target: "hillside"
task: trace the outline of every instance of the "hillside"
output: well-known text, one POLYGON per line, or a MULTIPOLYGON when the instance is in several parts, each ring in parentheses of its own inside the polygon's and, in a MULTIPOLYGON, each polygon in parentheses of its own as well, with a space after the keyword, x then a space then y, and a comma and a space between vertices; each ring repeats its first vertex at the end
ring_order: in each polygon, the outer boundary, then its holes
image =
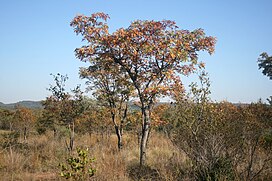
POLYGON ((0 108, 11 109, 15 109, 16 106, 27 107, 25 108, 35 109, 39 109, 43 108, 42 103, 41 105, 41 101, 20 101, 16 103, 5 104, 1 102, 0 103, 0 108))

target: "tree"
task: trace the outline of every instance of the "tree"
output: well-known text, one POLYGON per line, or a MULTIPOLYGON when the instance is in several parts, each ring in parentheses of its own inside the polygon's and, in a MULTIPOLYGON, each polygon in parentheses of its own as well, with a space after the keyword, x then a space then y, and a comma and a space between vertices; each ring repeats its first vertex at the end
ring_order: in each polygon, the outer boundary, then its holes
POLYGON ((13 112, 9 110, 4 109, 0 109, 0 128, 5 130, 9 130, 12 131, 13 129, 14 122, 13 118, 14 116, 14 112, 13 112))
MULTIPOLYGON (((259 69, 263 69, 262 72, 264 75, 268 76, 271 81, 272 79, 272 56, 267 56, 269 55, 265 52, 263 52, 258 59, 258 63, 259 69)), ((270 96, 267 100, 270 105, 272 105, 272 96, 270 96)))
POLYGON ((118 149, 120 150, 122 147, 122 139, 124 122, 126 121, 128 108, 128 102, 132 92, 132 88, 127 80, 129 77, 124 74, 118 74, 119 71, 114 69, 119 68, 116 66, 113 67, 109 65, 101 66, 98 64, 85 68, 81 68, 80 73, 81 77, 88 79, 88 84, 90 85, 89 89, 94 90, 93 94, 99 102, 110 110, 112 122, 113 122, 115 130, 118 140, 118 149))
POLYGON ((76 49, 76 57, 85 62, 89 61, 93 65, 99 64, 103 68, 105 64, 110 64, 114 67, 117 66, 118 73, 125 74, 130 77, 130 82, 133 86, 140 102, 142 115, 142 134, 140 148, 140 165, 144 165, 146 158, 146 147, 151 124, 150 113, 155 102, 159 96, 165 96, 174 92, 174 88, 178 92, 183 91, 183 87, 179 75, 187 75, 193 71, 198 63, 198 56, 197 52, 203 50, 207 51, 211 54, 214 52, 215 38, 206 36, 202 29, 198 29, 193 31, 183 30, 179 30, 174 21, 165 20, 161 21, 142 21, 140 20, 132 22, 128 28, 121 28, 112 33, 109 33, 108 26, 106 22, 109 16, 103 13, 95 13, 90 16, 78 15, 72 20, 71 25, 76 33, 82 35, 84 40, 89 44, 76 49))
POLYGON ((61 112, 65 110, 64 108, 63 110, 63 104, 60 104, 66 100, 71 96, 66 92, 65 91, 65 84, 68 79, 67 75, 65 76, 58 73, 57 75, 52 75, 55 83, 55 85, 50 85, 50 86, 47 90, 51 92, 53 94, 47 97, 46 96, 46 100, 42 102, 44 109, 42 118, 39 120, 38 127, 41 131, 42 132, 49 128, 53 130, 54 130, 54 135, 56 132, 56 128, 59 123, 65 120, 64 116, 69 115, 61 112))
POLYGON ((269 77, 269 79, 271 79, 272 81, 272 56, 270 56, 265 52, 263 52, 258 59, 258 63, 259 69, 263 69, 262 72, 265 75, 269 77))
POLYGON ((30 129, 34 124, 33 123, 35 120, 35 118, 31 110, 27 108, 21 107, 17 106, 19 107, 16 107, 16 111, 14 115, 14 120, 15 118, 18 123, 18 126, 22 133, 25 141, 27 139, 27 135, 30 129))
POLYGON ((84 104, 83 97, 83 93, 78 86, 73 90, 72 91, 73 95, 68 92, 65 91, 65 83, 68 79, 67 75, 65 76, 58 73, 57 75, 53 75, 55 83, 55 85, 50 85, 50 87, 48 90, 52 92, 51 96, 47 97, 43 104, 45 108, 44 107, 45 111, 50 113, 50 117, 49 118, 53 124, 56 120, 56 123, 63 123, 68 126, 68 128, 70 133, 69 146, 66 142, 68 151, 72 151, 74 146, 75 124, 75 120, 83 113, 86 108, 86 104, 84 104))

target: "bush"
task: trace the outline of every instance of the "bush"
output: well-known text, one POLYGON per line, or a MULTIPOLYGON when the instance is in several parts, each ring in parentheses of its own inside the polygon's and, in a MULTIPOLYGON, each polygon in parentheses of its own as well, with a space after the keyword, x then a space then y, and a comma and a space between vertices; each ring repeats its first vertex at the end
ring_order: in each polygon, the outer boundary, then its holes
POLYGON ((20 135, 19 132, 8 132, 10 133, 5 133, 0 136, 2 136, 1 145, 3 148, 3 149, 14 146, 18 144, 19 144, 18 141, 20 135))
POLYGON ((66 178, 66 179, 79 180, 86 180, 91 177, 93 176, 96 171, 96 169, 92 168, 91 163, 95 161, 94 160, 93 158, 89 158, 88 153, 88 149, 83 149, 77 148, 77 156, 75 157, 70 157, 66 160, 66 164, 59 164, 60 168, 61 166, 61 171, 60 176, 66 178))
POLYGON ((234 172, 232 164, 231 159, 227 158, 218 158, 215 163, 212 163, 210 167, 207 167, 205 166, 197 168, 195 176, 196 176, 196 180, 203 181, 211 181, 230 180, 235 180, 235 172, 234 172))

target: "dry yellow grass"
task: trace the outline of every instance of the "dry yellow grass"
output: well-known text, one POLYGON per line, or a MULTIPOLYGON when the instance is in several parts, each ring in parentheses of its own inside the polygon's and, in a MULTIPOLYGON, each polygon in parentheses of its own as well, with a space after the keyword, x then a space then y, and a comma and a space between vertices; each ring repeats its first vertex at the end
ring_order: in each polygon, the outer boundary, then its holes
MULTIPOLYGON (((109 180, 116 181, 120 180, 124 181, 135 180, 176 180, 177 173, 173 172, 174 168, 185 161, 184 155, 177 151, 176 149, 166 137, 155 132, 151 135, 149 143, 147 165, 141 175, 138 165, 139 155, 137 136, 130 133, 124 135, 124 148, 119 152, 117 148, 117 139, 114 134, 102 137, 102 134, 82 135, 76 135, 75 147, 88 147, 89 149, 90 156, 96 158, 96 160, 93 164, 93 166, 97 171, 92 179, 93 180, 109 180)), ((10 149, 1 150, 0 161, 0 180, 62 180, 59 176, 60 169, 58 168, 59 163, 64 163, 69 154, 65 145, 65 138, 54 138, 52 132, 45 135, 32 135, 24 144, 23 142, 20 148, 15 146, 10 149)))

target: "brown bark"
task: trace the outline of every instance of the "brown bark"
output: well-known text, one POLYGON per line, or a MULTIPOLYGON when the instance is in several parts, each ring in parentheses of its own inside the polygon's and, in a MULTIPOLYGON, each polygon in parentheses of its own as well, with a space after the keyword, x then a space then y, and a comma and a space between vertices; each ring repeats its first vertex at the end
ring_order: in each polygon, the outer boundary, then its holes
POLYGON ((75 125, 73 120, 72 125, 72 129, 69 125, 70 129, 70 140, 69 147, 71 153, 73 151, 74 143, 75 129, 75 125))
POLYGON ((121 150, 123 145, 122 144, 122 138, 121 129, 118 129, 120 128, 116 125, 115 124, 115 129, 118 140, 118 150, 120 151, 121 150))
POLYGON ((28 128, 24 127, 24 134, 23 132, 24 137, 24 141, 26 141, 27 137, 27 129, 28 128))

